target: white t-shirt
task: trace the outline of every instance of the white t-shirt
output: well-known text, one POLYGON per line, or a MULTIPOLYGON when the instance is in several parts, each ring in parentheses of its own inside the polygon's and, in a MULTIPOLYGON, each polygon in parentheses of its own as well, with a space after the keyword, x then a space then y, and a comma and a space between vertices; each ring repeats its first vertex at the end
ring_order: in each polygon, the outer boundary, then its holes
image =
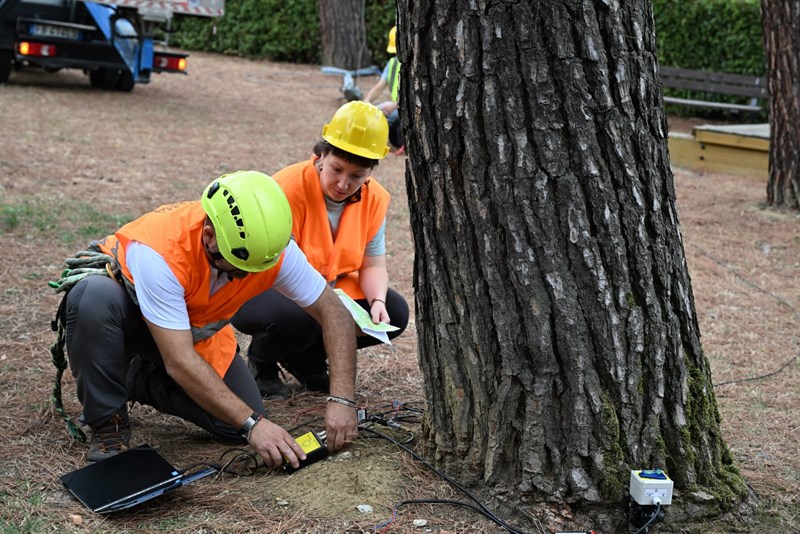
MULTIPOLYGON (((160 327, 173 330, 189 330, 191 327, 185 300, 184 289, 162 256, 148 246, 139 242, 133 241, 126 247, 126 263, 135 281, 136 294, 143 315, 147 320, 160 327)), ((326 284, 325 280, 310 264, 293 239, 286 248, 279 273, 272 287, 303 308, 311 305, 319 298, 326 284)), ((227 275, 219 276, 217 269, 211 266, 210 294, 213 294, 230 281, 227 275)))

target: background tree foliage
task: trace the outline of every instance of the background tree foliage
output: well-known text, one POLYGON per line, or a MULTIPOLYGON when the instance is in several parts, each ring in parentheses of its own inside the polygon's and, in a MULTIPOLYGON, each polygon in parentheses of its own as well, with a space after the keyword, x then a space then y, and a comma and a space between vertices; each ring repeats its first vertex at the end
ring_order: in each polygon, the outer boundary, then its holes
MULTIPOLYGON (((681 0, 653 0, 653 6, 660 65, 717 72, 744 74, 762 77, 766 76, 761 19, 760 0, 697 0, 689 2, 681 0)), ((748 104, 750 99, 746 97, 736 97, 669 88, 663 88, 664 95, 682 98, 748 104)), ((682 115, 705 116, 717 116, 728 112, 716 110, 681 106, 670 106, 670 111, 682 115)), ((766 111, 759 116, 753 115, 752 120, 766 120, 766 111)))
MULTIPOLYGON (((172 45, 189 50, 199 50, 247 57, 299 63, 316 64, 321 63, 321 48, 319 14, 316 0, 227 0, 224 17, 215 19, 176 16, 174 28, 178 30, 170 37, 172 45)), ((389 29, 394 25, 396 5, 394 0, 367 0, 365 4, 366 29, 368 50, 374 64, 382 66, 388 58, 385 48, 389 29)))
POLYGON ((764 76, 765 70, 760 4, 759 0, 654 0, 653 5, 660 65, 703 70, 764 76))
MULTIPOLYGON (((762 31, 759 0, 653 0, 660 63, 664 65, 761 76, 765 71, 762 31)), ((319 18, 316 0, 226 0, 226 15, 220 19, 175 16, 179 30, 171 38, 173 45, 183 48, 280 61, 317 64, 321 62, 319 18)), ((396 0, 365 0, 365 11, 367 42, 374 64, 382 66, 389 57, 385 50, 388 31, 395 22, 396 0)))

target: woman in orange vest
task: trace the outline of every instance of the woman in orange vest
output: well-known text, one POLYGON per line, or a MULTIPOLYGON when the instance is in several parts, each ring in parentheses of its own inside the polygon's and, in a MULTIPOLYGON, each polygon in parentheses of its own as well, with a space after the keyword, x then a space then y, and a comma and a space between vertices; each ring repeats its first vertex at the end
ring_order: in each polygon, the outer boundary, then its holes
MULTIPOLYGON (((340 288, 368 312, 375 323, 388 323, 399 328, 388 335, 391 340, 407 327, 409 314, 407 301, 390 287, 386 265, 385 238, 386 215, 390 199, 389 193, 370 175, 373 169, 388 152, 388 124, 383 114, 376 106, 360 101, 352 101, 341 107, 322 131, 323 139, 316 147, 310 159, 287 167, 273 175, 289 199, 293 217, 293 237, 310 262, 334 288, 340 288)), ((298 306, 276 291, 268 291, 246 303, 232 319, 232 325, 242 332, 253 336, 248 353, 249 365, 262 394, 269 398, 286 398, 289 390, 279 377, 278 362, 308 389, 327 392, 330 385, 320 325, 298 306)), ((370 336, 358 336, 358 349, 381 343, 370 336)))

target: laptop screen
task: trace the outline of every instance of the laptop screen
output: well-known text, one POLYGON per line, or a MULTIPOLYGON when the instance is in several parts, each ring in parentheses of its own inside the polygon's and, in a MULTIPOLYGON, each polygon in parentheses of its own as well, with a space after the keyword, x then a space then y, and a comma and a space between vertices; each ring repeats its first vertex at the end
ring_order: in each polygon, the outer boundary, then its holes
POLYGON ((100 513, 120 510, 150 499, 182 485, 181 474, 154 449, 147 445, 143 445, 63 475, 60 479, 66 488, 91 510, 100 513))

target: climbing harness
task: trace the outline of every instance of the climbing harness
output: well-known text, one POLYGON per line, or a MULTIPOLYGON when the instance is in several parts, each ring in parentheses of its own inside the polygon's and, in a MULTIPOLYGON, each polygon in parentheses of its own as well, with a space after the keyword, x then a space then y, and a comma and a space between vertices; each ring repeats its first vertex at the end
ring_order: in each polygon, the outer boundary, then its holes
POLYGON ((52 330, 57 333, 56 342, 49 348, 53 363, 56 368, 56 375, 51 397, 55 410, 61 415, 65 422, 69 433, 72 438, 82 442, 88 441, 86 435, 74 422, 64 409, 62 399, 62 390, 61 385, 63 374, 67 367, 67 361, 64 350, 65 346, 66 301, 69 291, 79 282, 89 276, 100 275, 107 276, 124 284, 135 301, 135 296, 132 285, 122 276, 117 262, 115 258, 100 251, 97 242, 92 242, 87 250, 80 251, 65 260, 67 267, 62 273, 59 281, 49 282, 48 285, 58 293, 64 293, 54 319, 51 323, 52 330))
MULTIPOLYGON (((56 375, 51 397, 54 408, 66 423, 68 433, 72 438, 85 443, 87 439, 85 434, 65 411, 63 406, 61 385, 63 374, 68 364, 65 354, 66 334, 66 302, 69 291, 80 281, 90 276, 107 276, 123 285, 135 306, 139 306, 133 283, 122 275, 115 249, 111 251, 114 255, 105 254, 99 247, 99 242, 93 241, 86 250, 80 251, 65 260, 67 267, 61 274, 61 279, 47 284, 58 293, 64 293, 54 319, 51 323, 52 330, 57 333, 56 341, 50 348, 53 363, 56 368, 56 375)), ((192 339, 195 344, 214 335, 231 322, 229 318, 202 325, 191 327, 192 339)))

